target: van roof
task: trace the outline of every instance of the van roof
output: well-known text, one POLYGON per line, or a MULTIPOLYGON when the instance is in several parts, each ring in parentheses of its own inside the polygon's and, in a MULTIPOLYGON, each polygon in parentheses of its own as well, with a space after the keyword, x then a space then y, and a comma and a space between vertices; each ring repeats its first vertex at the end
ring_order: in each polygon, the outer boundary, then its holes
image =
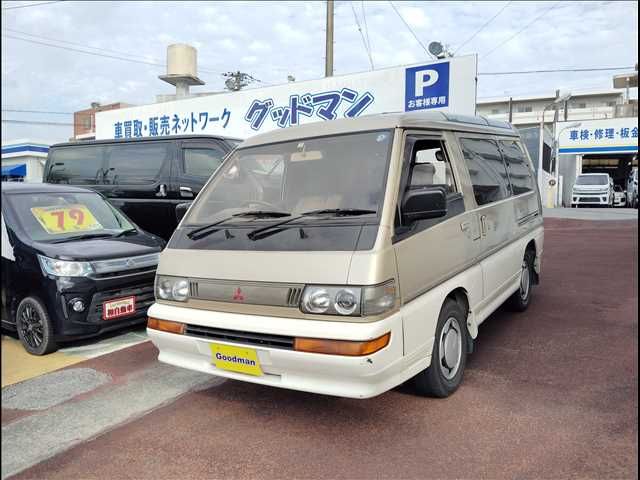
POLYGON ((582 173, 578 175, 581 176, 596 176, 601 175, 610 176, 608 175, 610 174, 601 172, 599 173, 582 173))
POLYGON ((243 140, 238 138, 212 135, 176 135, 174 136, 150 137, 119 139, 86 140, 73 142, 64 142, 53 145, 49 148, 92 145, 107 144, 134 143, 143 142, 166 141, 182 140, 193 139, 198 140, 204 139, 225 140, 229 140, 241 142, 243 140))
POLYGON ((297 139, 364 131, 379 130, 397 128, 407 128, 461 131, 475 133, 487 133, 517 137, 519 132, 509 123, 478 116, 459 115, 435 111, 431 112, 414 111, 409 112, 373 114, 355 118, 340 119, 327 122, 316 122, 272 131, 251 137, 244 141, 238 148, 242 148, 265 144, 296 140, 297 139))

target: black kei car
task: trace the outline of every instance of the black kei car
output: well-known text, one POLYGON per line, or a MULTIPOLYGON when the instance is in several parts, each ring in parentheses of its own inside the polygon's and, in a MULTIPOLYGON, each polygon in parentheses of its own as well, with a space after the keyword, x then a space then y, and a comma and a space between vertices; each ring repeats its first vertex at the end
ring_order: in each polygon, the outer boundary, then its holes
POLYGON ((16 331, 24 347, 30 354, 43 355, 56 350, 58 342, 88 337, 109 331, 145 322, 147 309, 154 301, 153 283, 159 255, 165 244, 164 240, 142 230, 98 193, 89 189, 59 185, 11 183, 3 183, 1 188, 2 270, 2 328, 16 331))

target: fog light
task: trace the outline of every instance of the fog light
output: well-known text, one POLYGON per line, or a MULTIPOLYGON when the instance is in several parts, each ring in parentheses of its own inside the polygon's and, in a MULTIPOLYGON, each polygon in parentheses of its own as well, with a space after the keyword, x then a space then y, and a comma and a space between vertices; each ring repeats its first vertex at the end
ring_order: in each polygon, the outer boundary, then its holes
POLYGON ((76 312, 81 312, 85 310, 85 306, 84 302, 80 299, 75 299, 71 301, 72 309, 76 312))

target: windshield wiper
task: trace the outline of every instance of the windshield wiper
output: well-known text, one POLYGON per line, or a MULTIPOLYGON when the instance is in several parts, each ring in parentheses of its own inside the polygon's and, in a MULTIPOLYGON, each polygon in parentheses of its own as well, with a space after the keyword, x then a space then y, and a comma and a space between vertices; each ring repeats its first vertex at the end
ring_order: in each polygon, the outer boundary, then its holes
POLYGON ((115 236, 111 234, 84 234, 82 235, 69 237, 50 242, 51 243, 63 243, 72 241, 89 239, 98 238, 111 238, 115 236))
POLYGON ((330 215, 338 217, 343 216, 356 216, 374 214, 378 212, 374 210, 353 208, 337 208, 333 209, 324 209, 308 211, 301 214, 303 216, 326 215, 330 215))
POLYGON ((137 232, 137 229, 135 228, 131 228, 122 231, 115 235, 113 235, 113 238, 118 238, 124 236, 129 233, 137 232))
POLYGON ((268 225, 251 231, 247 235, 250 240, 256 240, 267 237, 278 232, 279 230, 274 231, 269 233, 264 233, 272 229, 276 229, 279 227, 304 217, 301 215, 299 215, 277 223, 268 225))
POLYGON ((291 216, 289 212, 271 211, 254 210, 245 212, 237 213, 231 216, 210 224, 198 228, 192 231, 187 234, 188 238, 194 240, 198 240, 216 232, 221 229, 215 227, 236 218, 250 217, 267 218, 278 218, 291 216))
POLYGON ((376 211, 364 209, 341 209, 323 209, 304 212, 299 215, 289 219, 259 228, 248 233, 249 240, 258 240, 270 236, 284 230, 282 229, 278 230, 278 227, 283 226, 302 218, 310 216, 323 215, 331 214, 333 216, 358 216, 378 213, 376 211))

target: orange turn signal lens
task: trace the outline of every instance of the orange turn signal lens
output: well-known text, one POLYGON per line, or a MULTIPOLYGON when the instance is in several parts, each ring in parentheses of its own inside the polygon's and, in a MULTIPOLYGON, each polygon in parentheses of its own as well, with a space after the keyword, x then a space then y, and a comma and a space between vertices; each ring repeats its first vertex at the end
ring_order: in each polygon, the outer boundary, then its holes
POLYGON ((185 329, 185 324, 182 323, 164 320, 148 317, 147 328, 153 329, 166 332, 178 334, 183 334, 185 329))
POLYGON ((314 353, 320 353, 333 355, 356 356, 364 356, 378 351, 387 346, 390 340, 390 332, 375 339, 367 341, 355 341, 333 340, 310 338, 295 338, 294 343, 294 350, 298 351, 314 353))

